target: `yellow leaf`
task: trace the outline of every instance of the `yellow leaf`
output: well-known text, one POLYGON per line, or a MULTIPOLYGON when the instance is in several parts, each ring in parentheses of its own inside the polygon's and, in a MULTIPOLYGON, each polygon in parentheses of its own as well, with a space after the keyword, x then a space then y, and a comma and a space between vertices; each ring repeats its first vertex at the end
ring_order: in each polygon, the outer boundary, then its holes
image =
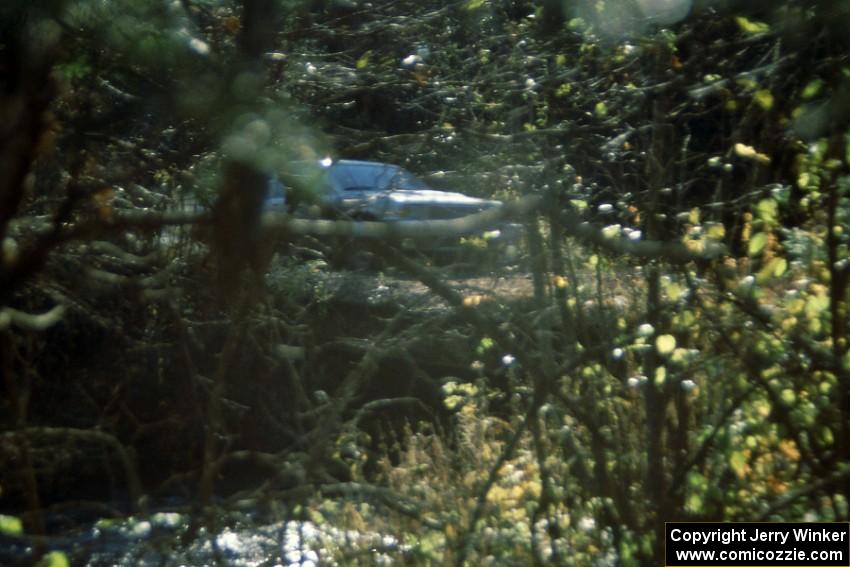
POLYGON ((817 96, 820 92, 823 86, 823 81, 819 78, 809 82, 805 87, 801 95, 803 99, 807 100, 817 96))
POLYGON ((765 110, 770 110, 774 103, 774 98, 772 94, 769 90, 760 90, 753 94, 754 101, 765 110))
POLYGON ((604 102, 600 101, 595 105, 594 111, 597 117, 603 118, 607 116, 608 112, 607 106, 604 102))
POLYGON ((763 164, 770 164, 770 157, 765 154, 757 152, 757 150, 751 146, 740 143, 735 143, 734 150, 737 155, 742 158, 751 160, 763 164))
POLYGON ((765 222, 771 224, 775 224, 778 217, 778 203, 773 199, 761 199, 757 205, 756 210, 760 219, 765 222))
POLYGON ((0 515, 0 534, 3 534, 15 536, 23 534, 23 528, 21 520, 18 517, 5 515, 0 515))
POLYGON ((40 564, 46 567, 69 567, 70 563, 65 553, 61 551, 51 551, 44 556, 40 564))
POLYGON ((757 255, 762 251, 766 244, 768 239, 766 233, 762 232, 758 232, 749 240, 748 247, 748 255, 752 257, 757 255))
POLYGON ((721 223, 712 223, 707 225, 706 233, 709 238, 715 240, 722 240, 725 236, 725 226, 721 223))
POLYGON ((656 349, 658 353, 665 356, 671 354, 675 350, 676 346, 676 340, 674 336, 669 334, 665 334, 663 335, 659 335, 656 339, 656 349))
POLYGON ((778 257, 774 257, 758 272, 757 279, 759 282, 763 282, 775 277, 781 277, 785 272, 787 268, 787 262, 784 258, 778 257))
POLYGON ((767 33, 770 29, 769 25, 763 22, 753 21, 740 16, 735 18, 737 25, 745 32, 751 34, 758 34, 767 33))
POLYGON ((747 455, 742 451, 733 451, 729 458, 729 464, 735 474, 740 478, 746 476, 749 471, 749 467, 747 463, 747 455))
POLYGON ((794 461, 798 461, 800 457, 800 453, 794 441, 785 439, 779 442, 779 448, 783 455, 790 460, 794 461))
POLYGON ((356 68, 359 70, 365 69, 369 64, 370 57, 372 52, 369 50, 364 53, 356 62, 356 68))
POLYGON ((695 207, 690 210, 688 217, 688 222, 694 225, 698 225, 700 221, 700 212, 699 208, 695 207))

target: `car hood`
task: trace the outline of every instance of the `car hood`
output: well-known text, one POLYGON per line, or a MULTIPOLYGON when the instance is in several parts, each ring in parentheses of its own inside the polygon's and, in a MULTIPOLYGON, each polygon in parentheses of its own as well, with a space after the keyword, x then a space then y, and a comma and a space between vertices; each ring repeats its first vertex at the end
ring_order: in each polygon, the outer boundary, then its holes
POLYGON ((393 190, 384 197, 390 201, 400 206, 433 205, 459 206, 489 208, 503 205, 500 201, 477 198, 468 196, 460 193, 435 190, 393 190))

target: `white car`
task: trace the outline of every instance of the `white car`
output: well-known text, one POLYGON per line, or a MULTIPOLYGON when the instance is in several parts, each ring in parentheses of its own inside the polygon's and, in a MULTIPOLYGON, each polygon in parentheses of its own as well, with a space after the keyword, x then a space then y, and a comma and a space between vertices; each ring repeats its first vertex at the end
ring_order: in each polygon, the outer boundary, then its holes
MULTIPOLYGON (((318 204, 324 215, 361 220, 396 222, 419 220, 442 220, 458 218, 503 205, 501 201, 473 197, 457 192, 435 190, 411 173, 399 166, 371 161, 325 159, 318 162, 295 162, 285 178, 298 189, 290 192, 279 179, 270 179, 266 208, 284 210, 299 215, 306 214, 301 202, 318 204)), ((514 244, 520 240, 522 232, 521 224, 501 223, 468 237, 483 236, 490 246, 497 244, 514 244)), ((430 249, 451 246, 446 242, 415 243, 430 249)))

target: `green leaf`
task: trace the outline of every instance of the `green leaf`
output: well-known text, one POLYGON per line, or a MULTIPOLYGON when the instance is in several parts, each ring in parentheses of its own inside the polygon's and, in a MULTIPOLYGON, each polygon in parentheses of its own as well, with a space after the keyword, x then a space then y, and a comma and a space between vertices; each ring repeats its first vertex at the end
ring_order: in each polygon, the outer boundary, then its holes
POLYGON ((70 567, 70 563, 65 553, 61 551, 51 551, 42 558, 41 565, 45 567, 70 567))
POLYGON ((477 10, 481 8, 487 4, 487 0, 468 0, 466 4, 465 9, 471 11, 477 10))
POLYGON ((747 473, 747 456, 741 451, 735 451, 730 454, 729 460, 729 464, 735 474, 741 479, 747 473))
POLYGON ((703 503, 702 496, 698 494, 690 494, 687 499, 685 506, 686 510, 691 513, 695 514, 701 512, 703 507, 703 503))
POLYGON ((822 295, 813 295, 807 299, 805 307, 805 313, 811 320, 818 317, 829 308, 829 297, 824 294, 822 295))
POLYGON ((695 207, 689 211, 688 216, 688 222, 694 225, 698 225, 700 222, 700 212, 699 208, 695 207))
POLYGON ((710 239, 717 240, 722 240, 725 236, 725 226, 721 223, 706 223, 706 234, 710 239))
POLYGON ((802 98, 807 100, 812 98, 816 96, 821 90, 823 86, 823 81, 819 78, 811 81, 805 86, 801 94, 802 98))
POLYGON ((671 301, 676 301, 682 297, 686 290, 683 286, 676 282, 672 282, 663 283, 664 292, 671 301))
POLYGON ((768 238, 766 233, 762 232, 758 232, 751 237, 748 243, 748 255, 751 257, 755 256, 761 252, 764 248, 767 242, 768 238))
POLYGON ((495 344, 493 339, 489 337, 485 336, 481 340, 476 350, 477 354, 480 355, 484 354, 487 351, 492 348, 495 344))
POLYGON ((763 22, 753 21, 741 16, 734 18, 739 27, 746 33, 755 35, 756 34, 760 34, 767 33, 770 29, 769 25, 763 22))
POLYGON ((781 277, 785 272, 787 268, 787 259, 779 257, 774 257, 757 273, 757 280, 762 283, 767 280, 777 277, 781 277))
POLYGON ((557 88, 555 95, 556 97, 561 98, 568 95, 572 90, 572 85, 569 83, 564 83, 557 88))
POLYGON ((766 223, 771 224, 776 224, 778 217, 778 203, 773 199, 762 199, 757 205, 756 210, 759 218, 766 223))
POLYGON ((21 520, 18 517, 5 515, 0 515, 0 533, 8 535, 23 535, 23 528, 21 520))
POLYGON ((594 111, 597 117, 603 118, 607 116, 608 113, 607 106, 603 101, 600 101, 595 104, 594 111))
POLYGON ((781 400, 787 405, 792 405, 796 400, 796 395, 794 391, 789 388, 785 388, 787 389, 783 389, 780 395, 781 400))
POLYGON ((369 64, 370 57, 372 52, 373 51, 369 50, 364 53, 356 62, 356 68, 359 70, 365 69, 369 64))
POLYGON ((774 103, 774 98, 772 94, 769 90, 763 89, 755 92, 753 96, 754 101, 765 110, 770 110, 774 103))

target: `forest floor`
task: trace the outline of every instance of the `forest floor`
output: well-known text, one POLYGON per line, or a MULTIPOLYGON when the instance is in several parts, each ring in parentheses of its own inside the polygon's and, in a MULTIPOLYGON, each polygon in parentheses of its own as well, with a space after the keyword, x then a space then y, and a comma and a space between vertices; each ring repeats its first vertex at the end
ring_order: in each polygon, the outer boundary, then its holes
MULTIPOLYGON (((328 273, 325 281, 326 291, 333 294, 335 301, 372 306, 379 306, 391 303, 415 309, 431 310, 448 307, 446 302, 434 293, 423 283, 417 279, 398 272, 336 271, 328 273)), ((531 297, 533 293, 532 275, 512 267, 499 269, 489 273, 468 274, 464 275, 447 273, 440 279, 456 292, 476 303, 495 299, 513 301, 531 297)))

